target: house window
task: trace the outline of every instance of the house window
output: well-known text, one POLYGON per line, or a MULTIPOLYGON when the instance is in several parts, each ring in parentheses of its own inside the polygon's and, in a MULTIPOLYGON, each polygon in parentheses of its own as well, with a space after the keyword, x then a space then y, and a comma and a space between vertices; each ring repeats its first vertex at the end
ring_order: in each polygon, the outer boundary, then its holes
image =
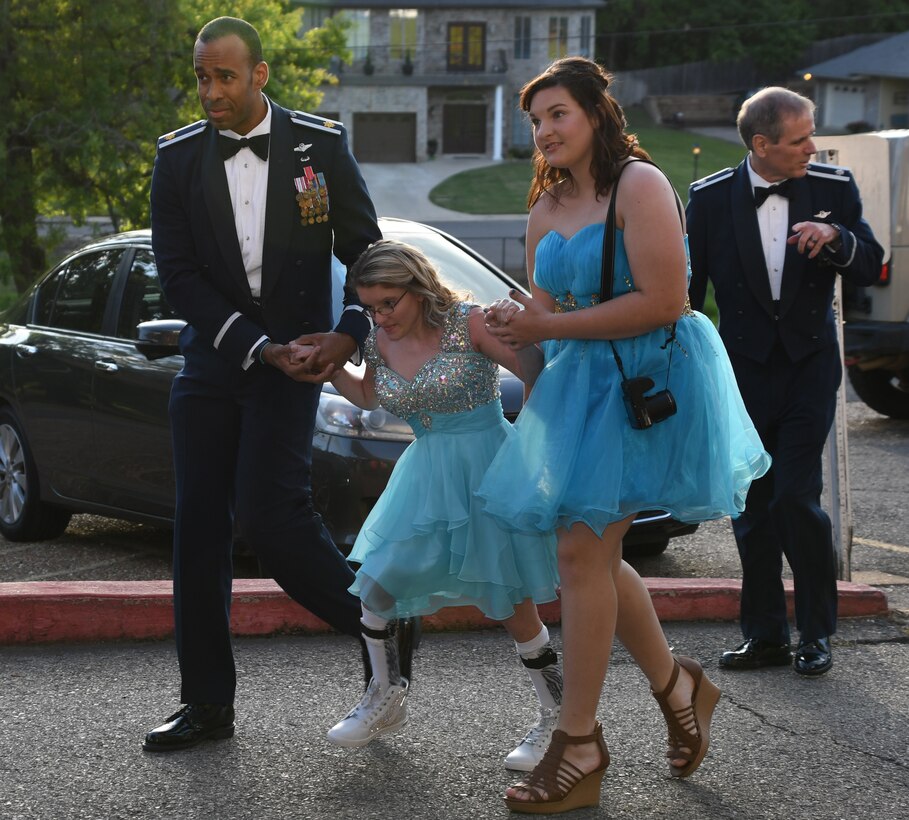
POLYGON ((305 6, 302 12, 302 31, 307 31, 324 26, 325 22, 331 15, 331 10, 326 8, 319 7, 305 6))
POLYGON ((347 10, 343 13, 350 24, 347 30, 347 47, 352 53, 354 60, 365 59, 370 45, 370 10, 347 10))
POLYGON ((560 58, 566 56, 568 52, 568 17, 549 17, 548 55, 551 60, 560 58))
POLYGON ((580 38, 578 54, 585 57, 592 57, 592 18, 588 16, 581 17, 580 38))
POLYGON ((515 17, 514 54, 514 59, 530 59, 531 35, 531 18, 524 16, 515 17))
POLYGON ((390 9, 389 14, 389 21, 390 27, 389 36, 390 48, 389 55, 390 59, 403 59, 408 55, 412 56, 416 53, 417 33, 417 17, 418 13, 416 9, 390 9))
POLYGON ((448 28, 448 61, 447 65, 449 71, 483 71, 485 67, 485 23, 449 23, 448 28))

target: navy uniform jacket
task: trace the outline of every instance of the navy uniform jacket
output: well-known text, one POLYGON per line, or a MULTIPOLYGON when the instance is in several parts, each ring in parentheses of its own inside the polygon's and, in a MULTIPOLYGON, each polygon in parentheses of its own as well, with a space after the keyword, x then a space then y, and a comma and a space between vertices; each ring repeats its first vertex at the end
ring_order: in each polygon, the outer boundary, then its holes
MULTIPOLYGON (((382 237, 363 178, 349 150, 346 134, 341 124, 301 112, 287 110, 272 103, 271 131, 260 306, 253 302, 242 260, 224 165, 217 148, 218 130, 204 120, 159 138, 151 189, 152 239, 162 287, 169 302, 190 324, 188 331, 231 363, 241 366, 256 341, 264 335, 283 344, 301 335, 332 330, 332 280, 330 269, 332 252, 349 268, 368 245, 382 237), (302 224, 295 178, 304 177, 306 167, 325 176, 329 208, 327 222, 302 224)), ((335 330, 351 335, 361 347, 371 325, 352 292, 345 292, 345 309, 335 330)))
POLYGON ((836 328, 832 308, 835 278, 839 273, 857 286, 871 285, 880 277, 883 253, 863 215, 858 188, 847 168, 811 163, 805 177, 792 180, 792 195, 789 201, 789 225, 807 221, 839 224, 842 248, 834 254, 823 250, 813 261, 798 253, 795 245, 787 246, 778 309, 773 304, 746 158, 736 169, 726 169, 690 185, 687 215, 692 276, 689 295, 694 308, 702 308, 708 279, 713 282, 720 315, 719 332, 729 352, 739 354, 758 362, 766 361, 776 338, 775 327, 790 359, 795 362, 822 348, 836 345, 836 328))

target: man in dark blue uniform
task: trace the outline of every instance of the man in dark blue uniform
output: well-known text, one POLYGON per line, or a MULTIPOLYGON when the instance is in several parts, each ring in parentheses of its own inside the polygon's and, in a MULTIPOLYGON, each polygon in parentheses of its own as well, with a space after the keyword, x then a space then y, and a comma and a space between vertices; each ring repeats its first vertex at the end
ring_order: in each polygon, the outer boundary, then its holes
POLYGON ((829 638, 835 632, 837 612, 836 564, 830 520, 820 505, 823 448, 833 420, 842 370, 832 305, 837 274, 858 285, 870 285, 879 278, 883 253, 863 216, 859 191, 848 169, 809 162, 814 152, 814 103, 788 89, 767 87, 746 101, 738 116, 739 135, 750 153, 736 169, 726 169, 691 185, 687 215, 692 272, 691 303, 701 308, 708 280, 713 282, 720 315, 719 330, 729 354, 743 399, 773 463, 768 474, 751 485, 744 513, 732 523, 742 564, 741 626, 745 642, 721 656, 720 667, 742 669, 793 664, 796 673, 812 676, 825 673, 833 664, 829 638), (782 578, 782 557, 784 553, 794 576, 796 623, 801 636, 793 661, 782 578))
POLYGON ((177 495, 174 554, 175 623, 184 707, 146 735, 144 749, 163 752, 233 735, 236 678, 229 628, 234 526, 260 557, 261 563, 291 597, 343 633, 360 638, 360 605, 347 590, 354 575, 313 509, 310 478, 312 441, 320 388, 327 371, 356 355, 372 324, 352 292, 346 292, 341 321, 332 329, 332 252, 348 267, 380 235, 373 206, 340 124, 278 106, 262 94, 269 75, 256 30, 245 21, 224 17, 209 22, 199 33, 193 56, 200 100, 208 118, 159 139, 151 192, 153 244, 162 285, 169 302, 189 322, 180 339, 185 363, 174 383, 170 402, 177 495), (316 352, 304 362, 291 361, 290 341, 316 345, 316 352))

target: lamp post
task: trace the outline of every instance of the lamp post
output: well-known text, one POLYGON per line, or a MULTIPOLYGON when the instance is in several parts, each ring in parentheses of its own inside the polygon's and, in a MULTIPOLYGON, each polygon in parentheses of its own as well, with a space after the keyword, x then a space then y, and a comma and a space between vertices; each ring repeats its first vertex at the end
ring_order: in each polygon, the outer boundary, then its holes
POLYGON ((693 171, 692 182, 698 179, 698 162, 701 149, 698 144, 694 144, 692 149, 693 161, 693 171))

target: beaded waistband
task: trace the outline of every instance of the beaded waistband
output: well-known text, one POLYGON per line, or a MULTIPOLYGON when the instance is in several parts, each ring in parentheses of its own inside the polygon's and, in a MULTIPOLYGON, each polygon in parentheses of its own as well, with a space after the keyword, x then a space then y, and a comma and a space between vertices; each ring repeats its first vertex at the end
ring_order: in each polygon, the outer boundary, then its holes
MULTIPOLYGON (((563 313, 594 306, 600 303, 600 294, 592 294, 588 297, 590 301, 589 305, 579 303, 575 295, 569 291, 563 296, 556 296, 554 309, 555 313, 563 313)), ((693 316, 694 312, 691 306, 690 299, 686 296, 685 304, 680 316, 693 316)))

